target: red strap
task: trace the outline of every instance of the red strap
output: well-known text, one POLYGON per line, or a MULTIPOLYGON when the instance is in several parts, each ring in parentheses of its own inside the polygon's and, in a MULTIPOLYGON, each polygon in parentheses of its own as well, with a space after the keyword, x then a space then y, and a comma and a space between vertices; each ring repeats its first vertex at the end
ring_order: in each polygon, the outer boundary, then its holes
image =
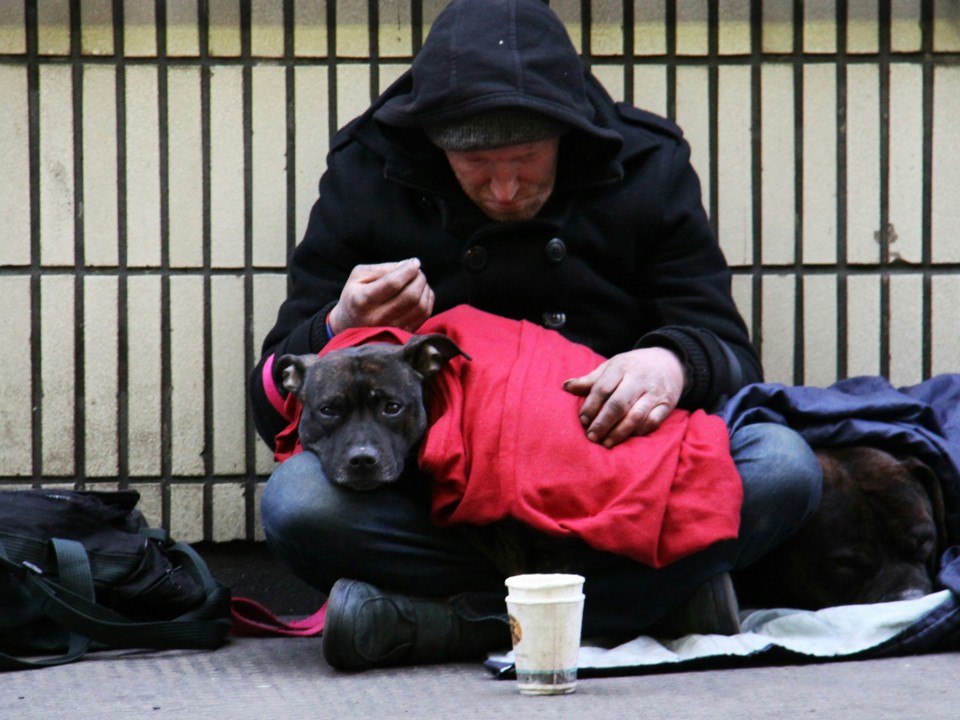
POLYGON ((231 602, 232 635, 246 637, 265 637, 278 636, 299 637, 316 636, 322 634, 326 610, 326 603, 314 614, 301 620, 286 622, 280 619, 264 606, 253 600, 241 597, 234 597, 231 602))

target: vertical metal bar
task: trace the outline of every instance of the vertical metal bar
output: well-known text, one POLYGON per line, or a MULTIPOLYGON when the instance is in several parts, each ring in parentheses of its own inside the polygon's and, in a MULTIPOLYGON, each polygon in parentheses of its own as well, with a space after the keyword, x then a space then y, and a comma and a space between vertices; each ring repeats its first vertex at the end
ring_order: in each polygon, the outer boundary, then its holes
POLYGON ((126 121, 124 43, 124 15, 123 0, 113 0, 112 25, 115 72, 115 92, 117 172, 117 211, 118 335, 118 486, 125 489, 130 481, 129 450, 130 433, 129 420, 129 288, 128 283, 126 197, 127 193, 126 170, 126 121))
POLYGON ((379 96, 380 59, 379 42, 379 0, 368 0, 368 33, 369 55, 368 61, 370 70, 369 81, 369 94, 371 102, 379 96))
POLYGON ((630 105, 634 105, 634 73, 635 51, 635 36, 634 32, 635 22, 635 13, 634 0, 624 0, 622 21, 623 27, 623 97, 625 102, 630 105))
POLYGON ((81 22, 80 0, 71 0, 69 10, 70 38, 71 90, 72 110, 71 114, 73 163, 73 201, 75 210, 73 230, 74 234, 74 350, 75 354, 74 371, 74 459, 75 487, 84 488, 86 480, 86 412, 85 401, 86 389, 85 366, 86 346, 84 330, 85 324, 85 299, 84 294, 85 278, 84 224, 80 210, 83 206, 83 71, 80 54, 81 22))
POLYGON ((751 110, 751 174, 753 189, 751 276, 752 311, 750 321, 752 338, 755 346, 759 347, 762 339, 762 305, 763 212, 762 145, 763 114, 762 77, 762 25, 763 19, 762 0, 751 0, 750 12, 751 16, 751 56, 750 60, 752 105, 751 110))
POLYGON ((676 121, 677 113, 677 39, 678 28, 676 3, 671 0, 664 0, 666 7, 666 16, 665 20, 666 30, 666 95, 667 115, 669 119, 676 121))
MULTIPOLYGON (((252 14, 250 0, 241 0, 241 45, 242 79, 243 173, 244 214, 243 231, 244 253, 243 258, 245 311, 248 323, 252 323, 253 293, 253 230, 252 211, 253 207, 252 148, 253 121, 252 116, 252 14)), ((252 538, 255 522, 255 513, 253 505, 255 494, 255 482, 247 485, 246 532, 252 538)), ((247 467, 251 478, 255 473, 255 460, 254 449, 249 440, 254 431, 248 429, 248 444, 247 467)), ((252 328, 246 331, 246 342, 252 344, 252 328)), ((252 352, 247 352, 248 358, 253 357, 252 352)), ((205 536, 210 536, 205 526, 205 536)))
POLYGON ((592 66, 592 9, 591 0, 581 0, 580 6, 581 12, 581 54, 584 62, 589 71, 592 66))
POLYGON ((836 66, 837 144, 837 242, 836 247, 837 337, 836 378, 846 378, 848 371, 848 344, 849 340, 848 319, 848 278, 847 195, 847 62, 848 0, 837 0, 836 17, 837 30, 836 34, 837 50, 836 66))
POLYGON ((708 70, 708 111, 709 173, 710 195, 708 202, 710 224, 715 236, 719 235, 719 123, 718 116, 719 94, 719 21, 718 0, 711 0, 708 4, 708 54, 707 58, 708 70))
POLYGON ((336 0, 326 0, 327 50, 328 92, 328 133, 331 140, 338 128, 338 116, 337 101, 338 93, 337 70, 337 5, 336 0))
POLYGON ((934 21, 932 3, 921 3, 920 17, 922 38, 921 42, 922 60, 922 110, 923 136, 922 159, 922 265, 923 269, 922 328, 922 379, 931 378, 933 371, 932 261, 932 231, 933 189, 932 185, 933 153, 933 96, 934 74, 933 35, 934 21))
POLYGON ((27 85, 28 89, 29 180, 30 273, 31 334, 30 338, 31 400, 33 411, 33 420, 31 432, 32 485, 39 488, 43 475, 43 444, 42 440, 43 418, 43 383, 41 347, 41 278, 40 217, 40 132, 38 34, 38 12, 36 3, 31 0, 23 0, 26 26, 27 85))
POLYGON ((805 352, 804 332, 804 302, 803 247, 804 209, 803 186, 805 169, 804 164, 804 138, 803 134, 804 100, 804 71, 805 67, 804 48, 804 0, 794 0, 793 25, 793 45, 792 49, 795 99, 794 108, 795 160, 797 171, 795 179, 795 214, 796 220, 794 240, 794 273, 795 279, 793 380, 794 384, 803 384, 803 360, 805 352))
POLYGON ((878 10, 880 101, 880 227, 879 236, 881 256, 880 321, 880 374, 885 377, 889 377, 891 364, 890 311, 890 230, 889 203, 890 183, 889 178, 890 162, 890 59, 892 13, 890 0, 881 0, 878 5, 878 10))
MULTIPOLYGON (((213 381, 212 279, 212 229, 209 209, 210 205, 210 175, 209 80, 201 69, 200 77, 201 143, 201 223, 202 249, 201 253, 203 365, 204 378, 203 387, 203 447, 202 454, 204 483, 203 488, 203 539, 212 539, 213 529, 213 509, 214 447, 213 381)), ((199 53, 206 49, 207 39, 200 39, 199 53)), ((204 8, 198 4, 197 22, 201 19, 204 8)), ((198 37, 203 36, 198 27, 198 37)))
POLYGON ((422 0, 411 0, 411 38, 412 44, 411 53, 414 58, 417 55, 422 47, 423 41, 423 5, 422 0))
POLYGON ((172 407, 171 309, 169 235, 169 210, 168 105, 167 65, 166 60, 166 9, 164 0, 155 0, 154 6, 158 100, 158 136, 160 260, 161 354, 161 477, 163 526, 169 529, 171 525, 171 501, 173 468, 172 447, 173 424, 172 407))
POLYGON ((283 33, 284 39, 283 60, 285 71, 285 84, 286 106, 285 110, 286 138, 286 236, 287 259, 289 259, 297 242, 296 231, 296 176, 297 168, 296 145, 297 134, 296 119, 296 63, 294 38, 296 18, 293 0, 283 0, 283 33))

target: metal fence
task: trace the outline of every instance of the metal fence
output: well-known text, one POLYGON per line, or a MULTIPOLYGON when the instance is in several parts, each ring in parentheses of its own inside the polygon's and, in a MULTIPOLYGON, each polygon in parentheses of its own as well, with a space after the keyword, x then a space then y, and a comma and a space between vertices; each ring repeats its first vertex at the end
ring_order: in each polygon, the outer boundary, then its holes
MULTIPOLYGON (((273 463, 252 429, 245 398, 245 380, 284 294, 286 260, 303 231, 330 136, 407 68, 443 0, 3 0, 0 4, 0 412, 0 488, 50 484, 138 488, 149 518, 188 540, 259 539, 256 497, 273 463)), ((735 294, 773 381, 822 385, 856 374, 881 374, 902 385, 960 369, 960 202, 960 1, 692 0, 664 1, 552 0, 584 58, 614 96, 677 119, 691 142, 708 212, 735 273, 735 294)))

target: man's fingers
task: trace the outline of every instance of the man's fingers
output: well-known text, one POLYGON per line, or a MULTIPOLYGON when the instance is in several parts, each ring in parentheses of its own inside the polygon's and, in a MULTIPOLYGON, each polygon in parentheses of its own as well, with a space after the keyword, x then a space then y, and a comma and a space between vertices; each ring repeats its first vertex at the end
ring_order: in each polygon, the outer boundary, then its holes
POLYGON ((648 395, 643 397, 630 408, 629 412, 604 435, 598 441, 608 448, 614 447, 633 436, 641 436, 654 432, 669 416, 671 409, 666 403, 659 402, 650 407, 652 398, 648 395))
POLYGON ((622 353, 604 362, 588 375, 568 380, 563 385, 566 392, 585 398, 579 410, 579 419, 589 439, 609 447, 620 443, 632 435, 642 435, 655 431, 676 406, 682 392, 684 383, 684 371, 679 359, 673 352, 660 348, 647 348, 622 353))
POLYGON ((382 305, 382 310, 388 319, 390 324, 412 332, 418 328, 431 316, 435 298, 433 291, 422 273, 418 273, 414 280, 403 288, 400 293, 396 295, 382 305))
POLYGON ((347 283, 368 283, 376 280, 414 259, 400 261, 372 264, 359 264, 353 267, 348 278, 347 283))
POLYGON ((629 402, 622 393, 614 392, 607 396, 600 396, 592 393, 584 404, 584 408, 592 400, 596 408, 581 409, 580 416, 581 423, 585 424, 587 437, 593 442, 601 442, 616 425, 626 419, 631 409, 629 402))
POLYGON ((392 268, 378 276, 373 273, 365 273, 359 281, 364 285, 360 291, 367 302, 375 304, 381 304, 387 302, 404 292, 406 288, 421 278, 425 281, 421 272, 419 260, 411 259, 397 264, 392 268))
POLYGON ((434 292, 424 277, 423 287, 418 300, 418 306, 421 311, 423 316, 420 323, 416 327, 432 315, 435 302, 435 296, 434 292))
POLYGON ((579 411, 579 419, 585 429, 590 427, 594 422, 598 414, 610 396, 616 389, 616 384, 605 385, 603 377, 606 366, 602 364, 585 376, 570 379, 564 382, 563 389, 574 395, 586 398, 579 411))
POLYGON ((565 381, 563 385, 564 390, 574 395, 581 396, 586 396, 589 392, 592 386, 593 382, 592 376, 594 372, 589 375, 577 378, 572 378, 565 381))
POLYGON ((382 325, 400 327, 410 330, 418 328, 432 313, 434 296, 418 259, 413 258, 399 262, 355 266, 351 272, 340 298, 330 315, 331 326, 336 333, 349 327, 382 325))
POLYGON ((434 302, 434 293, 428 284, 424 283, 424 288, 416 298, 414 302, 396 308, 395 314, 392 316, 389 324, 414 333, 432 314, 434 302))
POLYGON ((624 377, 618 373, 610 371, 609 366, 604 365, 599 368, 584 400, 579 411, 579 419, 591 440, 596 441, 604 437, 611 427, 625 415, 633 401, 630 389, 624 382, 624 377))

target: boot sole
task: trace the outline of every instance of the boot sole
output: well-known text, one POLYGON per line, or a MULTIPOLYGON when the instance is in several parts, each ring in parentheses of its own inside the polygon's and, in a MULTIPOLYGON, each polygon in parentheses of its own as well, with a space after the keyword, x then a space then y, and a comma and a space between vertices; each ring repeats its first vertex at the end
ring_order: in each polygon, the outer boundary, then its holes
POLYGON ((348 604, 347 599, 356 581, 345 579, 339 579, 332 587, 327 600, 327 612, 325 616, 322 647, 325 660, 333 667, 340 670, 361 669, 352 666, 347 661, 342 647, 345 630, 346 618, 340 610, 348 604))

